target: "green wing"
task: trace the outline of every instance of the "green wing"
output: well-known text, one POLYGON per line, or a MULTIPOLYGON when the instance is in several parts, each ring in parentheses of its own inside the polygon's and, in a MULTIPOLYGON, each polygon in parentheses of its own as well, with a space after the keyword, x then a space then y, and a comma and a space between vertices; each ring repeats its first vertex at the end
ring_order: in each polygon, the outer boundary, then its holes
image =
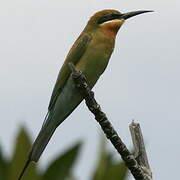
POLYGON ((57 99, 68 78, 70 74, 70 70, 68 65, 71 61, 75 66, 79 60, 80 60, 87 48, 89 43, 91 40, 92 39, 90 35, 84 33, 83 32, 75 42, 69 52, 64 63, 61 68, 53 90, 49 105, 48 110, 50 111, 53 107, 53 106, 57 99))

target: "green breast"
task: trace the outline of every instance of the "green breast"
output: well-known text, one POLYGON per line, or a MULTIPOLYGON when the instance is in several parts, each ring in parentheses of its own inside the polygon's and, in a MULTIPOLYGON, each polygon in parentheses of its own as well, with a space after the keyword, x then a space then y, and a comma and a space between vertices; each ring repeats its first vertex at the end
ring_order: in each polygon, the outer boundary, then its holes
POLYGON ((98 36, 100 37, 94 36, 96 37, 93 37, 91 42, 88 47, 86 51, 79 62, 76 67, 80 70, 86 75, 89 85, 89 86, 93 87, 94 85, 106 68, 108 64, 109 60, 114 48, 114 40, 109 40, 107 37, 103 36, 98 36))

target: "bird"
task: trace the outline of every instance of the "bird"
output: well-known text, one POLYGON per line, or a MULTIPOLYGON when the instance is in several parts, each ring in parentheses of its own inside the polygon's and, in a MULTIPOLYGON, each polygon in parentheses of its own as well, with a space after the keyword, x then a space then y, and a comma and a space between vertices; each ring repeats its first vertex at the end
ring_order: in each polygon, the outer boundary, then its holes
POLYGON ((76 69, 82 72, 85 76, 88 84, 91 89, 93 88, 97 81, 103 73, 107 66, 115 45, 116 36, 120 28, 124 23, 128 19, 134 16, 145 13, 152 12, 151 10, 146 10, 134 11, 126 13, 121 13, 120 11, 111 9, 107 9, 96 12, 88 21, 87 24, 82 32, 74 43, 66 57, 66 58, 60 70, 49 102, 48 111, 43 124, 40 130, 38 135, 33 144, 26 162, 17 180, 21 180, 27 168, 31 162, 36 162, 38 161, 47 145, 56 129, 73 111, 83 100, 83 98, 81 94, 76 87, 71 75, 71 72, 68 65, 69 63, 73 63, 76 69))

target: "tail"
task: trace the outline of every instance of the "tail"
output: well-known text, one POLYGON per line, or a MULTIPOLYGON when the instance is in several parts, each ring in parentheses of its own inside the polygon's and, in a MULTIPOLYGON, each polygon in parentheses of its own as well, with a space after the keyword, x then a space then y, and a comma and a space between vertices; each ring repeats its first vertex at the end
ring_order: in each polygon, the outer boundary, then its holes
POLYGON ((29 158, 26 162, 26 164, 24 166, 23 170, 21 172, 19 178, 18 176, 18 180, 22 180, 21 179, 23 176, 31 161, 30 160, 29 158))
MULTIPOLYGON (((42 127, 37 137, 34 142, 31 150, 29 154, 27 162, 26 162, 24 167, 18 179, 18 180, 22 180, 21 179, 23 176, 30 163, 30 162, 35 161, 33 162, 37 162, 42 154, 49 141, 53 134, 56 128, 53 123, 45 123, 42 127)), ((46 118, 49 120, 50 117, 46 118)))
POLYGON ((29 152, 29 157, 30 161, 32 161, 37 162, 42 154, 44 150, 51 138, 56 128, 52 123, 48 123, 50 124, 46 126, 41 129, 38 136, 37 137, 33 145, 30 154, 29 152))

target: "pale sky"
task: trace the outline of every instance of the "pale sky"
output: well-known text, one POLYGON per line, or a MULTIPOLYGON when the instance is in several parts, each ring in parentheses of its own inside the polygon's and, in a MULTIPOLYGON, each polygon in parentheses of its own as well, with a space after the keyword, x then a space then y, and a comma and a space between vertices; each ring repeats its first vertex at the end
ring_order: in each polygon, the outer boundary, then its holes
MULTIPOLYGON (((7 0, 0 3, 0 20, 1 24, 0 33, 0 80, 1 84, 0 93, 1 126, 0 127, 0 142, 8 157, 11 153, 14 140, 20 125, 25 125, 34 139, 38 133, 46 113, 49 100, 58 72, 70 47, 79 34, 83 29, 89 17, 98 10, 107 9, 115 9, 125 12, 136 10, 154 10, 155 12, 137 16, 127 21, 120 30, 117 37, 115 49, 107 69, 94 88, 95 94, 98 101, 117 131, 129 148, 132 147, 128 126, 132 119, 136 119, 141 125, 147 145, 147 152, 154 175, 154 179, 161 179, 166 180, 179 178, 179 151, 180 147, 178 130, 180 125, 180 117, 179 113, 180 101, 180 85, 179 81, 180 75, 180 36, 179 11, 180 1, 176 0, 143 0, 135 1, 103 0, 99 1, 95 0, 86 1, 80 0, 73 1, 45 0, 7 0)), ((83 102, 72 114, 56 131, 41 159, 40 164, 45 167, 54 157, 75 143, 80 140, 84 140, 84 145, 81 156, 74 171, 79 180, 90 180, 90 176, 97 158, 97 148, 99 137, 101 130, 86 107, 83 102)), ((112 151, 112 145, 108 145, 112 151)))

